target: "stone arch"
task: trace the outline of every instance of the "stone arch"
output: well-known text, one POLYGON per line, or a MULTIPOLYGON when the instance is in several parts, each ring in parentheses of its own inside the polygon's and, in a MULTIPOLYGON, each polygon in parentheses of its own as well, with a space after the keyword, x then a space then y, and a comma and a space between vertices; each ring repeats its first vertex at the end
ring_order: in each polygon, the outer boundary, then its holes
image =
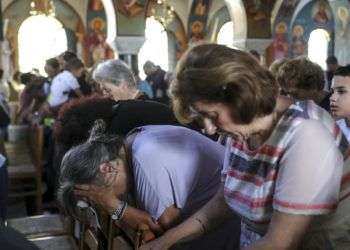
MULTIPOLYGON (((334 20, 334 14, 332 9, 328 1, 324 1, 327 9, 327 14, 325 14, 328 18, 324 19, 323 17, 321 23, 318 21, 314 21, 316 14, 312 12, 317 9, 314 8, 317 7, 319 3, 311 0, 301 0, 296 7, 290 22, 289 32, 291 35, 291 42, 293 45, 293 37, 295 37, 294 30, 298 28, 298 26, 303 28, 302 37, 306 44, 309 40, 311 32, 316 29, 322 29, 326 31, 329 35, 330 40, 328 50, 328 54, 333 54, 334 44, 334 33, 335 29, 334 20), (306 24, 305 26, 304 21, 306 17, 306 24), (308 13, 312 13, 311 15, 308 13)), ((308 53, 305 47, 305 55, 308 53)), ((317 10, 317 14, 320 12, 317 10)))
POLYGON ((273 33, 275 21, 281 7, 284 0, 276 0, 276 1, 273 7, 271 14, 271 30, 273 33))
POLYGON ((241 49, 245 49, 246 45, 247 37, 247 18, 245 8, 242 0, 225 0, 225 2, 229 10, 230 15, 233 22, 234 37, 234 41, 233 45, 241 49))
MULTIPOLYGON (((28 2, 19 1, 15 0, 6 5, 3 11, 3 19, 9 19, 8 27, 11 34, 10 43, 13 50, 13 55, 12 55, 14 63, 14 67, 17 68, 18 66, 18 40, 17 42, 19 28, 25 19, 26 19, 30 16, 29 12, 30 8, 28 2), (14 13, 16 18, 11 17, 14 13)), ((74 20, 71 18, 64 18, 63 15, 66 15, 65 11, 60 10, 60 8, 56 8, 56 12, 57 14, 55 18, 60 21, 65 29, 69 29, 80 32, 85 34, 84 23, 81 17, 77 11, 68 2, 64 0, 60 0, 59 3, 65 6, 65 10, 69 10, 74 20)))
POLYGON ((107 42, 111 45, 113 45, 113 41, 115 40, 117 32, 116 15, 116 14, 113 2, 112 0, 101 0, 105 10, 107 21, 107 42))
MULTIPOLYGON (((218 34, 220 30, 227 22, 231 22, 232 20, 228 9, 225 3, 223 6, 210 16, 208 22, 207 27, 208 31, 207 38, 210 42, 214 42, 217 41, 218 34)), ((232 29, 233 31, 233 26, 232 29)))

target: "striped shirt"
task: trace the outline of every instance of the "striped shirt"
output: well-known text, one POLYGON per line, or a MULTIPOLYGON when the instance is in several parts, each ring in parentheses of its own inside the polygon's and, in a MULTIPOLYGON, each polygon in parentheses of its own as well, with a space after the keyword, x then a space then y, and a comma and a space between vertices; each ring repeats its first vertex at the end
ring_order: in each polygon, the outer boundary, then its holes
POLYGON ((317 215, 329 213, 337 208, 338 202, 340 185, 343 168, 343 158, 348 145, 346 140, 330 115, 324 110, 311 101, 304 101, 292 105, 285 111, 267 140, 255 151, 250 150, 245 142, 229 139, 226 143, 226 152, 222 177, 225 187, 224 193, 226 201, 230 207, 242 217, 243 224, 242 228, 241 245, 245 246, 251 244, 266 233, 269 224, 274 210, 290 214, 317 215))

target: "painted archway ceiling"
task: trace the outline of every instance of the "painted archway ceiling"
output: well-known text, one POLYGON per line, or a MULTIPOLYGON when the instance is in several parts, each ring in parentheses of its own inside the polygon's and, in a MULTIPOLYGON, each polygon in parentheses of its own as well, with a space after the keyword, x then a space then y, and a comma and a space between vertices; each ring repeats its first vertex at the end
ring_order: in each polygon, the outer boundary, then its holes
POLYGON ((246 0, 243 1, 245 8, 247 17, 248 31, 248 35, 247 33, 248 38, 271 38, 271 24, 270 26, 271 18, 271 14, 276 0, 246 0))
MULTIPOLYGON (((292 18, 294 12, 300 1, 301 0, 241 0, 244 5, 247 18, 247 22, 248 38, 268 38, 273 36, 274 31, 273 26, 282 20, 288 23, 292 18), (272 12, 275 6, 279 6, 278 10, 272 18, 272 12), (275 22, 271 25, 271 18, 275 22)), ((192 26, 195 22, 194 32, 199 33, 207 27, 208 17, 211 13, 211 7, 213 2, 226 2, 223 0, 199 0, 177 1, 169 0, 183 24, 188 34, 189 39, 192 35, 192 26), (200 21, 204 25, 201 25, 195 21, 200 21)), ((88 4, 88 0, 62 0, 64 2, 68 4, 79 14, 85 25, 86 25, 88 4)), ((155 0, 112 0, 116 8, 116 3, 119 2, 131 3, 135 1, 141 6, 147 6, 148 1, 157 1, 155 0)), ((17 1, 23 1, 23 3, 29 2, 31 0, 2 0, 2 7, 4 11, 11 3, 17 1)), ((61 0, 54 0, 58 2, 61 0)))

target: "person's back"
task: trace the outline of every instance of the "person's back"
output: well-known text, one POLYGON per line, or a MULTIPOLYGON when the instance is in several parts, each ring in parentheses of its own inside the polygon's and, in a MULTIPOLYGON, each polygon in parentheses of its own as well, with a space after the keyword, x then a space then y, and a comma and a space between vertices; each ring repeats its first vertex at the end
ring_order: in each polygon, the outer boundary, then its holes
POLYGON ((152 88, 149 83, 145 80, 143 80, 139 79, 137 82, 137 88, 142 92, 146 94, 147 94, 148 97, 152 99, 153 97, 153 92, 152 88))
POLYGON ((136 200, 140 208, 150 213, 153 218, 157 220, 167 207, 174 206, 180 210, 182 219, 188 217, 205 204, 216 192, 220 183, 220 177, 224 154, 224 147, 200 134, 192 130, 186 128, 175 126, 153 126, 140 127, 129 134, 127 141, 129 145, 131 144, 136 200))
MULTIPOLYGON (((209 201, 215 194, 219 187, 225 147, 192 130, 183 127, 175 126, 163 126, 151 125, 138 128, 129 133, 127 140, 129 146, 132 142, 132 163, 133 167, 135 199, 139 208, 146 211, 152 216, 154 220, 158 220, 166 208, 173 206, 180 210, 180 222, 193 214, 209 201)), ((237 217, 232 217, 226 221, 226 223, 216 230, 193 241, 178 245, 173 249, 189 250, 236 249, 239 236, 239 228, 240 222, 237 217)))
POLYGON ((64 71, 60 73, 53 79, 53 81, 51 86, 50 95, 48 101, 51 107, 55 107, 60 105, 67 101, 68 100, 68 96, 71 90, 79 88, 79 85, 76 78, 69 72, 68 71, 64 71))
POLYGON ((179 125, 171 109, 167 106, 163 104, 156 102, 152 101, 132 100, 122 100, 117 103, 113 108, 113 118, 111 122, 110 128, 111 132, 116 133, 120 135, 126 135, 133 129, 137 127, 149 125, 179 125))
POLYGON ((166 72, 158 66, 153 72, 147 75, 146 80, 152 86, 154 97, 154 99, 160 102, 168 104, 167 103, 169 102, 169 98, 167 95, 167 90, 168 88, 167 83, 165 80, 165 76, 166 72))

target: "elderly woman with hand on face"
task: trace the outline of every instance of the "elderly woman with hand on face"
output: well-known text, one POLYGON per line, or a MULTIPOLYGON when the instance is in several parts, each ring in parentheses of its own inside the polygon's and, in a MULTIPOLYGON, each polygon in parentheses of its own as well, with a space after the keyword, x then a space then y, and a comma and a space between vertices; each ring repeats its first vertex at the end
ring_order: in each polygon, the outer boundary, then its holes
MULTIPOLYGON (((92 133, 88 141, 71 149, 65 154, 61 166, 59 199, 66 210, 71 214, 76 214, 77 196, 83 196, 93 203, 101 206, 112 215, 115 220, 121 220, 137 230, 137 222, 143 219, 143 214, 139 210, 127 205, 125 198, 128 194, 134 195, 137 207, 150 214, 155 223, 148 221, 144 222, 154 229, 166 229, 190 216, 212 198, 220 185, 220 174, 223 162, 224 152, 223 146, 190 129, 178 126, 153 125, 140 127, 129 134, 125 140, 104 133, 104 122, 100 120, 92 129, 92 133)), ((223 244, 219 240, 216 244, 223 244)))
POLYGON ((330 213, 337 207, 343 162, 343 158, 333 134, 334 122, 327 113, 312 102, 301 102, 295 103, 290 99, 279 96, 277 83, 268 70, 259 65, 257 61, 245 52, 214 44, 205 44, 194 47, 187 52, 179 63, 176 78, 171 87, 174 103, 178 116, 188 120, 200 116, 209 131, 223 132, 229 135, 226 145, 226 152, 221 187, 215 196, 199 211, 181 224, 169 230, 161 237, 145 245, 140 249, 167 249, 174 243, 203 234, 220 221, 227 214, 234 212, 242 218, 240 244, 242 249, 296 249, 300 244, 311 223, 322 215, 330 213))

